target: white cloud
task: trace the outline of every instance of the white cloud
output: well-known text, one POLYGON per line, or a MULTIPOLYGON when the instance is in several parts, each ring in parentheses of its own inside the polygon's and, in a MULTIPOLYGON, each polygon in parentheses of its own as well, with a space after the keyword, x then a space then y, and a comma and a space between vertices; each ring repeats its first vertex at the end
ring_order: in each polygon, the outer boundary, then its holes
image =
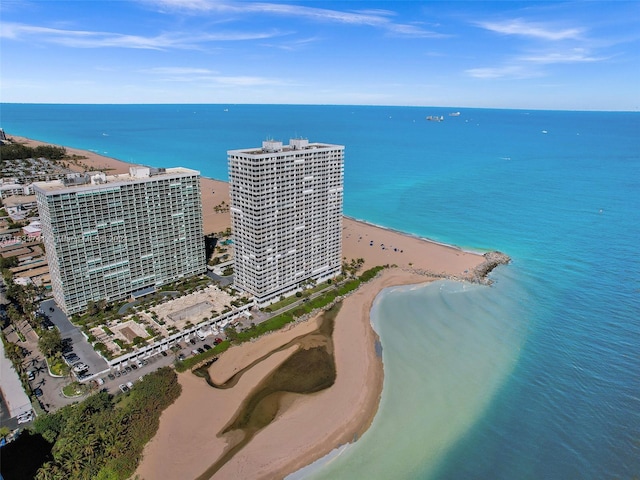
POLYGON ((256 76, 244 76, 222 75, 215 71, 206 68, 186 67, 154 67, 139 70, 140 73, 149 74, 157 77, 156 81, 167 82, 177 82, 205 84, 214 84, 226 87, 232 86, 236 87, 259 86, 292 85, 290 82, 275 78, 271 78, 256 76))
POLYGON ((272 38, 284 34, 278 31, 264 32, 225 32, 194 34, 170 33, 153 36, 146 36, 132 35, 108 32, 58 29, 14 23, 0 23, 0 38, 6 38, 16 40, 27 40, 31 42, 37 41, 78 48, 97 48, 114 47, 118 48, 158 50, 173 49, 201 49, 204 42, 242 41, 272 38))
POLYGON ((144 4, 155 6, 163 9, 168 9, 194 13, 211 12, 237 14, 268 14, 310 19, 314 20, 354 25, 368 26, 381 28, 395 34, 423 38, 444 36, 434 32, 413 25, 408 25, 395 23, 390 19, 397 14, 392 11, 381 9, 373 9, 346 11, 287 4, 255 2, 223 2, 216 0, 139 0, 144 4))
POLYGON ((415 25, 405 24, 390 24, 387 26, 387 30, 396 35, 418 38, 446 38, 452 35, 443 34, 423 29, 415 25))
POLYGON ((579 28, 554 28, 550 25, 527 21, 519 18, 497 22, 478 22, 477 25, 485 29, 498 33, 508 35, 516 35, 536 38, 545 40, 554 41, 573 39, 580 39, 583 34, 583 29, 579 28))
POLYGON ((202 68, 180 67, 155 67, 153 68, 143 69, 139 72, 146 73, 164 75, 202 75, 213 74, 218 73, 207 69, 202 68))
POLYGON ((585 49, 578 48, 565 52, 550 52, 525 56, 521 57, 521 61, 539 64, 577 63, 590 62, 596 62, 606 60, 606 57, 598 57, 592 56, 585 49))
POLYGON ((503 78, 510 79, 523 79, 539 77, 544 75, 543 73, 537 70, 529 68, 523 65, 506 65, 498 67, 489 67, 468 69, 464 72, 471 77, 482 79, 499 79, 503 78))

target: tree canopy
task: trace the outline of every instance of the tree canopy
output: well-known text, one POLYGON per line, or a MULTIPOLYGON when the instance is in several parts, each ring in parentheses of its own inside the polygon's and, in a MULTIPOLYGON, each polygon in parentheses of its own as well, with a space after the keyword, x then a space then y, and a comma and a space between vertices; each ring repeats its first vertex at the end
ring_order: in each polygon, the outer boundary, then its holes
POLYGON ((58 353, 62 351, 63 345, 61 335, 59 330, 55 328, 51 330, 45 330, 42 332, 38 341, 38 345, 41 352, 48 358, 55 357, 58 353))
POLYGON ((35 431, 54 444, 52 450, 53 460, 43 464, 36 475, 37 480, 67 480, 86 479, 117 480, 129 478, 137 468, 144 446, 158 430, 160 413, 178 398, 181 389, 174 371, 167 367, 147 375, 126 394, 119 394, 115 397, 105 392, 95 394, 80 404, 68 406, 51 415, 39 416, 34 423, 35 431))
POLYGON ((14 143, 0 145, 0 157, 4 160, 11 160, 33 158, 46 158, 53 161, 63 159, 66 155, 66 148, 50 145, 42 145, 34 147, 30 147, 22 144, 14 143))

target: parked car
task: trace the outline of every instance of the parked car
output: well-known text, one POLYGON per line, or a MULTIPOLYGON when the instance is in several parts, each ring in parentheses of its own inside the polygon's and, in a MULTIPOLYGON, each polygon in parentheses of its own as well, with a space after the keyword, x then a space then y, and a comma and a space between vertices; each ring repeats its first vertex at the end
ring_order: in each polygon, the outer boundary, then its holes
POLYGON ((197 348, 197 351, 200 353, 204 353, 205 351, 202 347, 198 347, 200 348, 197 348))
POLYGON ((31 381, 35 379, 35 372, 33 370, 29 370, 28 372, 27 370, 27 376, 29 381, 31 381))
POLYGON ((208 351, 209 350, 212 348, 211 346, 207 344, 203 344, 202 348, 203 348, 208 351))
POLYGON ((33 410, 29 410, 29 411, 19 415, 17 418, 17 423, 20 424, 27 423, 34 419, 33 412, 33 410))
POLYGON ((34 395, 37 397, 39 397, 43 395, 43 391, 39 388, 37 388, 33 390, 34 395))
POLYGON ((190 341, 189 342, 193 345, 197 344, 196 343, 196 340, 192 338, 188 340, 190 341))
POLYGON ((114 380, 115 379, 115 375, 113 373, 109 373, 108 376, 108 377, 110 380, 114 380))
POLYGON ((129 389, 133 388, 133 383, 130 381, 126 383, 126 385, 129 389))
POLYGON ((166 351, 164 349, 162 352, 161 350, 161 354, 163 357, 167 357, 168 355, 166 351))
POLYGON ((41 323, 41 327, 44 331, 44 329, 48 330, 52 330, 56 327, 55 326, 50 320, 46 319, 43 319, 41 323))
POLYGON ((120 390, 124 393, 128 392, 129 391, 129 387, 128 386, 124 384, 120 384, 119 387, 120 390))
POLYGON ((65 361, 68 365, 72 365, 72 364, 77 362, 81 360, 80 359, 75 353, 71 352, 72 353, 67 354, 63 357, 65 361))
POLYGON ((197 349, 193 349, 192 351, 191 349, 191 353, 194 355, 198 355, 200 353, 197 349))
POLYGON ((77 373, 81 373, 86 372, 89 368, 87 365, 82 362, 78 362, 78 363, 73 364, 73 371, 77 373))
POLYGON ((222 343, 223 340, 221 338, 217 337, 214 341, 214 345, 218 345, 218 344, 222 343))
POLYGON ((181 361, 185 359, 185 355, 181 353, 180 353, 177 358, 178 358, 179 361, 181 361))

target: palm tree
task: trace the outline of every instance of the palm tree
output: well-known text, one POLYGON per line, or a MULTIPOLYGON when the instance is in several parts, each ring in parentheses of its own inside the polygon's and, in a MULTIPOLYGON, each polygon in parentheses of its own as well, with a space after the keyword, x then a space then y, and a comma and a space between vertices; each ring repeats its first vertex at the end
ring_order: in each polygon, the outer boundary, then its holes
POLYGON ((36 480, 61 480, 67 478, 65 474, 61 469, 58 463, 54 461, 49 461, 51 462, 47 462, 41 466, 36 475, 36 480))

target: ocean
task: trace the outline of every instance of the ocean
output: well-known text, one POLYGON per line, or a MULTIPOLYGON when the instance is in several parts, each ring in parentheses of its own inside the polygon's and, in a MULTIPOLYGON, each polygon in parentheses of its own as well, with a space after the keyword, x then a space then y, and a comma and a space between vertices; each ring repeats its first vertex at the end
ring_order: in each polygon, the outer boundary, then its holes
POLYGON ((390 288, 377 297, 371 320, 381 338, 385 376, 381 405, 370 429, 361 438, 291 478, 358 479, 638 479, 640 475, 640 113, 404 107, 251 105, 49 105, 1 104, 0 125, 7 133, 95 151, 127 161, 162 167, 182 165, 200 170, 204 176, 227 180, 226 150, 259 146, 262 140, 304 137, 310 140, 345 145, 345 215, 471 250, 501 250, 514 260, 491 274, 495 284, 490 287, 443 281, 424 286, 390 288), (443 122, 425 121, 427 115, 443 115, 443 122))

